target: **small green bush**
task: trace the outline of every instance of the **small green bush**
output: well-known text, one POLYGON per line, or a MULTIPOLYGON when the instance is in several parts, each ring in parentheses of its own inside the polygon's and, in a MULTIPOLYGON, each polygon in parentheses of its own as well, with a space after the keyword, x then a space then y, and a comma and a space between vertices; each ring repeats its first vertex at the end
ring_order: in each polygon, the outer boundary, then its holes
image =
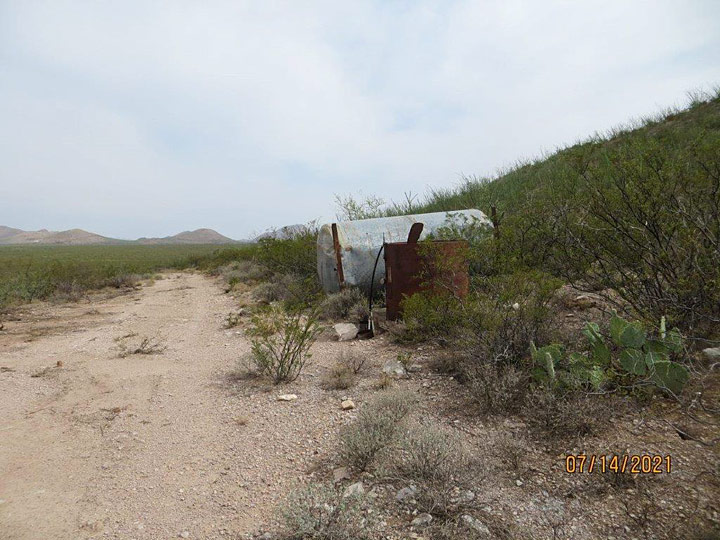
POLYGON ((289 312, 277 304, 255 314, 251 320, 252 327, 247 331, 251 338, 251 352, 259 373, 271 377, 276 384, 284 382, 292 382, 299 376, 303 368, 312 355, 308 352, 321 330, 314 313, 305 315, 298 311, 289 312))
POLYGON ((233 262, 218 269, 218 272, 225 282, 230 290, 236 285, 240 283, 250 283, 260 281, 268 277, 268 271, 260 265, 251 260, 239 260, 233 262))
POLYGON ((413 294, 402 301, 403 317, 405 329, 400 337, 403 342, 420 342, 433 339, 451 340, 461 333, 466 322, 464 305, 458 298, 448 295, 438 295, 428 291, 413 294))

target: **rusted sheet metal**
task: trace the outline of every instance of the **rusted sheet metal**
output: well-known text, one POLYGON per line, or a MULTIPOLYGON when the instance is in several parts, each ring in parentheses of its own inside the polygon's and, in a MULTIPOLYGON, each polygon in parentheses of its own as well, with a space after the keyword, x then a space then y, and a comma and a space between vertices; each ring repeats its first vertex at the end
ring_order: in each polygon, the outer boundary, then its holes
MULTIPOLYGON (((445 226, 454 225, 461 226, 466 223, 479 222, 492 228, 491 221, 479 210, 471 209, 455 212, 442 212, 342 222, 323 225, 320 229, 317 242, 317 266, 321 285, 327 293, 338 292, 343 285, 359 287, 365 291, 369 291, 376 259, 379 250, 385 242, 405 242, 413 224, 421 222, 425 226, 417 240, 421 240, 445 226)), ((385 275, 384 261, 381 257, 375 275, 375 287, 381 287, 380 279, 385 275)))
POLYGON ((460 297, 466 296, 469 289, 468 261, 465 253, 468 243, 463 241, 438 241, 425 248, 422 244, 406 242, 385 244, 385 279, 387 320, 397 320, 402 314, 401 304, 404 298, 424 290, 434 290, 439 294, 454 294, 460 297), (434 261, 436 257, 443 262, 439 267, 434 261), (426 255, 429 251, 433 255, 426 255))

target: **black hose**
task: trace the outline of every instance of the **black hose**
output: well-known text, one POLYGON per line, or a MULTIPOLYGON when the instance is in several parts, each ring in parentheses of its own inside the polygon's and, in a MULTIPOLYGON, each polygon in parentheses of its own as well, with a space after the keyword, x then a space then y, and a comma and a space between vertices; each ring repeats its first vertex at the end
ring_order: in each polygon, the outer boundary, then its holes
POLYGON ((383 237, 383 244, 378 251, 373 269, 371 281, 368 301, 369 317, 368 325, 368 329, 374 332, 372 318, 372 306, 374 291, 374 280, 379 259, 385 245, 383 237))

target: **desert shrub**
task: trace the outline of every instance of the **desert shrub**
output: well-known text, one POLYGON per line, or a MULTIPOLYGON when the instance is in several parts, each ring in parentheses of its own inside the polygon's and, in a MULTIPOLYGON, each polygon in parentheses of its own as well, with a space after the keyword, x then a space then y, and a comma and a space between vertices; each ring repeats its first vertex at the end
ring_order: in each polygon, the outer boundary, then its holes
POLYGON ((366 502, 362 496, 343 496, 342 492, 331 487, 319 484, 312 484, 291 494, 280 511, 280 515, 284 526, 284 533, 282 537, 287 540, 360 540, 371 538, 368 523, 363 511, 366 502))
POLYGON ((354 350, 342 349, 338 357, 338 363, 346 366, 356 375, 363 371, 367 358, 363 353, 354 350))
POLYGON ((54 292, 52 294, 51 300, 59 302, 76 302, 82 298, 86 292, 85 288, 74 281, 65 281, 56 284, 54 292))
POLYGON ((568 249, 556 251, 557 269, 570 279, 580 278, 596 290, 612 289, 641 316, 650 322, 665 316, 684 330, 716 324, 720 316, 720 133, 707 132, 693 141, 683 140, 671 134, 663 138, 644 133, 612 148, 604 148, 589 155, 588 161, 597 160, 598 165, 580 172, 578 181, 584 195, 583 211, 568 215, 559 231, 568 249), (681 143, 685 148, 681 153, 674 146, 681 143))
POLYGON ((495 446, 498 458, 509 470, 517 471, 521 469, 528 453, 528 445, 522 436, 506 431, 504 431, 498 435, 495 446))
POLYGON ((409 392, 395 391, 387 391, 382 393, 362 408, 356 420, 342 431, 341 436, 342 446, 341 453, 345 462, 357 469, 363 471, 367 469, 375 459, 377 455, 391 444, 396 434, 400 423, 409 413, 416 400, 415 396, 409 392))
POLYGON ((288 298, 288 293, 287 288, 283 284, 284 279, 282 278, 261 283, 253 289, 252 295, 255 300, 265 303, 270 303, 284 300, 288 298))
POLYGON ((218 272, 225 282, 230 290, 236 285, 240 283, 249 283, 263 280, 268 277, 268 271, 257 263, 251 260, 238 260, 219 268, 218 272))
POLYGON ((353 386, 356 382, 355 375, 351 367, 346 364, 341 363, 337 363, 324 375, 322 382, 322 386, 327 389, 332 390, 336 390, 347 389, 353 386))
POLYGON ((136 286, 140 280, 140 276, 133 274, 122 273, 111 277, 104 280, 105 286, 116 288, 131 288, 136 286))
POLYGON ((452 340, 462 329, 465 322, 464 304, 457 298, 450 295, 438 295, 430 291, 423 291, 402 300, 403 318, 405 329, 400 337, 402 341, 411 342, 420 342, 432 339, 452 340))
POLYGON ((564 440, 570 438, 575 438, 598 433, 611 419, 615 415, 614 404, 610 402, 606 396, 589 395, 540 386, 533 389, 527 399, 523 410, 528 424, 538 432, 545 435, 551 440, 564 440))
POLYGON ((560 285, 560 281, 540 272, 518 272, 489 278, 479 278, 475 280, 473 302, 468 304, 467 331, 461 344, 466 356, 480 362, 490 362, 502 364, 511 363, 518 366, 526 356, 531 342, 538 339, 543 339, 549 334, 547 326, 551 309, 551 301, 555 292, 560 285))
POLYGON ((273 237, 266 237, 259 240, 257 251, 257 260, 274 273, 292 273, 307 277, 313 277, 317 275, 316 249, 317 233, 317 227, 313 222, 287 235, 283 238, 273 237))
POLYGON ((470 293, 464 300, 453 294, 445 294, 427 290, 413 295, 403 301, 405 331, 402 338, 408 341, 422 341, 433 337, 463 350, 466 356, 480 361, 507 362, 518 363, 526 356, 530 342, 538 336, 545 337, 554 292, 561 285, 560 281, 540 272, 519 272, 491 277, 477 277, 473 281, 470 293))
POLYGON ((293 309, 299 309, 313 305, 319 293, 319 289, 312 281, 297 274, 277 274, 272 276, 269 280, 258 284, 253 290, 253 297, 258 301, 266 303, 279 302, 283 302, 286 307, 293 309))
POLYGON ((384 468, 384 474, 392 479, 417 487, 415 498, 418 504, 418 510, 441 516, 447 516, 452 508, 456 511, 461 504, 456 495, 457 489, 473 476, 471 469, 471 460, 459 436, 427 421, 412 424, 399 435, 398 441, 384 468))
POLYGON ((281 306, 274 305, 255 314, 251 319, 251 327, 248 332, 251 337, 251 350, 254 361, 260 374, 271 377, 276 384, 283 382, 290 382, 296 379, 311 356, 309 350, 321 330, 314 313, 305 315, 299 311, 288 311, 281 306))
POLYGON ((530 379, 526 371, 509 364, 467 362, 462 365, 462 373, 467 387, 471 396, 483 412, 489 414, 511 414, 517 412, 524 404, 528 390, 530 379))
POLYGON ((504 539, 520 540, 531 537, 518 535, 496 518, 484 515, 479 519, 470 514, 462 514, 431 524, 423 533, 423 537, 432 540, 486 540, 490 538, 499 540, 504 539))
POLYGON ((362 320, 362 316, 367 314, 367 299, 359 289, 354 287, 349 287, 341 290, 340 292, 327 295, 320 304, 320 313, 323 318, 331 320, 349 319, 362 320), (357 318, 359 314, 361 318, 357 318))

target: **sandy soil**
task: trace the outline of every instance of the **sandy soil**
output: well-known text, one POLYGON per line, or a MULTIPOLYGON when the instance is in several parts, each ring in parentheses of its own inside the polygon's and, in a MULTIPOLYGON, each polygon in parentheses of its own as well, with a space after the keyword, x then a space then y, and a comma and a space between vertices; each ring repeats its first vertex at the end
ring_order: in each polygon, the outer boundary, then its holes
MULTIPOLYGON (((348 417, 339 407, 340 394, 324 392, 316 385, 275 387, 232 384, 227 378, 249 346, 240 329, 224 330, 223 319, 237 304, 211 280, 200 275, 174 274, 130 294, 86 303, 51 306, 45 304, 23 308, 17 321, 6 321, 0 336, 0 488, 0 539, 106 538, 229 538, 254 530, 271 519, 280 492, 284 493, 300 478, 312 473, 311 462, 322 450, 335 446, 335 428, 348 417), (135 347, 143 336, 154 338, 167 347, 161 354, 120 356, 121 346, 135 347), (277 402, 278 393, 297 392, 299 400, 288 403, 277 402)), ((316 343, 314 362, 305 379, 317 377, 339 343, 316 343)))

